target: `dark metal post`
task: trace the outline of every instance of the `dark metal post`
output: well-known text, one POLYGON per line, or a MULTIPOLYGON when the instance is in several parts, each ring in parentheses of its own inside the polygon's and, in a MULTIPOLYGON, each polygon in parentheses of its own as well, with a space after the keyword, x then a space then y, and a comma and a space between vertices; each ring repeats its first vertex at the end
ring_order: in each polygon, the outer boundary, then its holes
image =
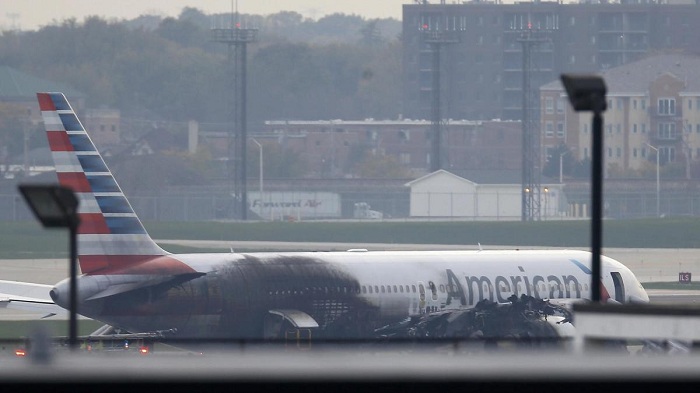
POLYGON ((77 329, 77 311, 78 303, 77 299, 78 295, 77 288, 77 234, 78 226, 76 222, 75 224, 69 226, 70 236, 70 285, 69 289, 70 293, 69 339, 69 346, 71 350, 78 350, 77 329))
POLYGON ((592 171, 591 175, 592 183, 591 233, 592 273, 591 283, 592 299, 593 302, 600 302, 601 290, 601 262, 602 240, 602 196, 603 162, 603 149, 602 112, 598 104, 594 110, 592 129, 592 171))
POLYGON ((602 112, 606 110, 606 101, 605 97, 607 90, 604 80, 600 76, 590 75, 561 74, 561 79, 571 103, 575 111, 593 111, 592 132, 591 194, 591 301, 600 303, 601 297, 601 260, 602 238, 602 208, 603 198, 602 193, 603 171, 603 123, 602 112))

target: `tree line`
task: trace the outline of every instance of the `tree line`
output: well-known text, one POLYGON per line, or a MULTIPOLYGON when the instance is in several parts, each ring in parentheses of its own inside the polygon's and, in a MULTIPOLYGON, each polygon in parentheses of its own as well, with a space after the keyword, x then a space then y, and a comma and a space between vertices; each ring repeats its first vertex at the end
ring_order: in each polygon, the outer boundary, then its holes
MULTIPOLYGON (((230 15, 206 15, 196 9, 186 7, 176 19, 144 16, 131 20, 115 21, 92 16, 80 21, 69 19, 31 31, 20 32, 6 31, 0 35, 0 63, 45 79, 69 85, 86 94, 90 107, 108 106, 120 109, 125 117, 156 118, 178 121, 226 122, 230 113, 232 73, 226 45, 213 42, 209 39, 211 27, 230 27, 230 15)), ((271 119, 331 119, 396 118, 400 112, 400 22, 395 20, 367 20, 355 15, 336 14, 314 21, 291 11, 265 16, 243 15, 239 18, 248 26, 259 28, 259 42, 249 45, 248 57, 249 118, 252 124, 271 119)))

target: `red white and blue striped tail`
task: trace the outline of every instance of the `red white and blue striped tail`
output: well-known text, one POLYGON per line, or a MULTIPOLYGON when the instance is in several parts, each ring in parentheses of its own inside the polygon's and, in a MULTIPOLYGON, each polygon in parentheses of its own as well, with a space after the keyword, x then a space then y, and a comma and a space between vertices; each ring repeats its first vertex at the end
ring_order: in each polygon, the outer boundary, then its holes
POLYGON ((80 268, 84 274, 101 274, 130 267, 169 253, 159 247, 149 236, 70 105, 62 93, 37 93, 38 99, 60 185, 72 188, 79 198, 79 217, 81 221, 78 231, 78 251, 80 268))

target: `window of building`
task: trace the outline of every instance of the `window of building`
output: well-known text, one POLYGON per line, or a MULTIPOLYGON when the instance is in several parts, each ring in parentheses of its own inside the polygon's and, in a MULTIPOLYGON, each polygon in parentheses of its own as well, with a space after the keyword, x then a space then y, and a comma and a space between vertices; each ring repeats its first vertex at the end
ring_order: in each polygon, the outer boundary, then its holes
POLYGON ((612 148, 608 148, 607 151, 608 149, 608 157, 610 157, 611 159, 612 155, 612 148))
POLYGON ((646 133, 646 124, 644 123, 642 124, 641 125, 641 133, 646 133))
POLYGON ((641 151, 641 156, 644 158, 646 158, 646 148, 642 148, 641 151))
POLYGON ((553 124, 551 121, 547 121, 545 124, 545 135, 548 137, 552 137, 554 134, 553 124))
POLYGON ((637 124, 633 124, 633 128, 631 129, 633 129, 633 133, 637 133, 637 124))
POLYGON ((550 114, 552 114, 554 110, 553 105, 554 107, 553 98, 551 97, 546 97, 545 100, 545 113, 550 114))
POLYGON ((698 124, 696 124, 696 133, 700 133, 700 123, 698 124))
POLYGON ((640 99, 641 108, 642 110, 646 110, 646 101, 647 100, 643 99, 641 101, 640 99))
POLYGON ((617 123, 619 124, 616 124, 616 133, 619 134, 621 133, 621 124, 617 123))
POLYGON ((660 115, 675 115, 676 111, 675 110, 675 98, 658 98, 658 108, 657 113, 660 115))
POLYGON ((584 153, 584 158, 587 159, 589 158, 588 149, 587 147, 583 149, 584 153))
POLYGON ((622 109, 623 107, 623 100, 621 98, 617 98, 616 101, 616 108, 618 109, 622 109))
POLYGON ((557 106, 557 113, 563 113, 566 104, 564 99, 562 98, 558 98, 556 106, 557 106))
POLYGON ((692 99, 688 99, 688 109, 691 110, 692 108, 692 99))
POLYGON ((563 138, 565 133, 564 130, 564 123, 562 122, 558 122, 557 125, 557 136, 561 138, 563 138))
POLYGON ((621 157, 621 154, 622 150, 619 146, 617 149, 616 147, 616 157, 619 158, 621 157))
POLYGON ((571 16, 569 19, 569 25, 571 26, 575 26, 575 24, 576 20, 574 16, 571 16))
POLYGON ((638 154, 637 148, 634 148, 633 151, 633 157, 636 158, 637 158, 637 154, 638 154))
POLYGON ((658 131, 657 138, 663 140, 670 140, 675 139, 676 135, 675 123, 658 123, 658 131))
POLYGON ((632 100, 633 109, 636 110, 637 108, 637 100, 635 99, 632 100))
POLYGON ((674 162, 675 160, 675 147, 663 146, 659 148, 660 162, 663 163, 667 163, 674 162))

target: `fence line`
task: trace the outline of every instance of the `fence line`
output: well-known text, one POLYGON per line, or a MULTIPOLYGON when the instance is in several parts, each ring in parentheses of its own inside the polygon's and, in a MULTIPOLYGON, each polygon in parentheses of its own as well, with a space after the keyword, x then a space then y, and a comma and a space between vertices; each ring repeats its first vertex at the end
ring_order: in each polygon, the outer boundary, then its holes
MULTIPOLYGON (((372 209, 383 213, 384 219, 426 219, 517 220, 521 216, 512 213, 521 205, 512 206, 512 201, 515 196, 504 193, 483 194, 445 193, 426 193, 422 194, 396 193, 357 193, 340 193, 341 214, 330 217, 315 217, 337 219, 352 219, 355 203, 367 203, 372 209), (415 203, 424 203, 423 214, 411 214, 411 199, 415 203), (511 209, 504 215, 505 208, 511 209)), ((169 195, 137 195, 128 197, 132 206, 143 221, 201 221, 235 219, 238 205, 230 195, 169 195)), ((618 219, 647 218, 656 217, 656 193, 622 193, 604 196, 604 217, 618 219)), ((561 197, 558 201, 546 200, 541 201, 542 220, 588 218, 590 195, 567 194, 561 197)), ((695 217, 700 216, 700 195, 679 192, 662 194, 659 203, 661 216, 682 216, 695 217)), ((0 221, 26 221, 34 219, 25 202, 18 194, 0 194, 0 221)), ((270 216, 262 218, 269 220, 270 216)), ((303 220, 308 218, 298 217, 303 220)))

